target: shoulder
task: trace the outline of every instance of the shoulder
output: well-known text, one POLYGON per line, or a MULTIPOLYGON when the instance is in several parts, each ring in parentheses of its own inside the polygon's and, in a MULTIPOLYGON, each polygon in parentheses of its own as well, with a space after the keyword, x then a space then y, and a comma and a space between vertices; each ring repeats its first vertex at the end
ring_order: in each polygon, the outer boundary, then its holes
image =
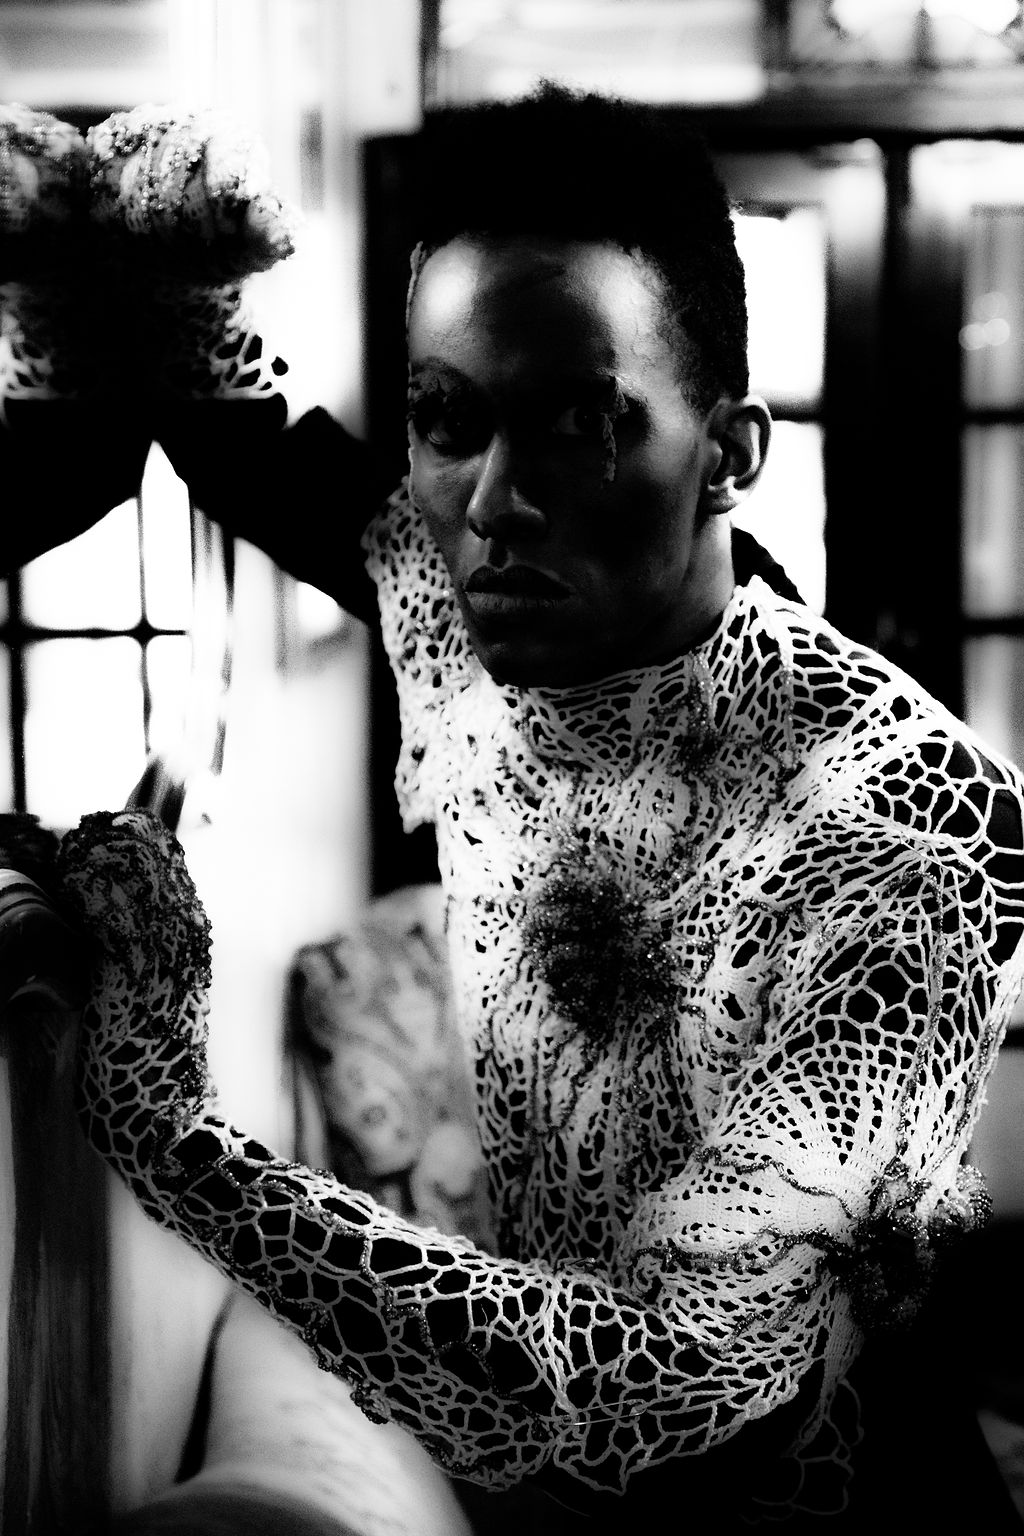
POLYGON ((837 802, 898 834, 922 839, 937 855, 944 850, 990 864, 993 872, 1024 879, 1024 778, 1019 769, 925 691, 913 678, 875 651, 848 638, 810 610, 769 595, 770 615, 788 664, 791 693, 791 723, 797 776, 827 791, 833 788, 837 802))

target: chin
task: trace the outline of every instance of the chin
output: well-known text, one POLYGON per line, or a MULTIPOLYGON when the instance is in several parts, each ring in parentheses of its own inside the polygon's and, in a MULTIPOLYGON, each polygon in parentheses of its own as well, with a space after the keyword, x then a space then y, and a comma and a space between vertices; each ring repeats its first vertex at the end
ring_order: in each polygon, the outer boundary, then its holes
POLYGON ((570 687, 594 680, 608 672, 606 668, 595 668, 593 656, 584 661, 582 657, 568 658, 562 654, 552 655, 529 648, 505 644, 475 645, 474 650, 483 667, 497 684, 525 689, 570 687))

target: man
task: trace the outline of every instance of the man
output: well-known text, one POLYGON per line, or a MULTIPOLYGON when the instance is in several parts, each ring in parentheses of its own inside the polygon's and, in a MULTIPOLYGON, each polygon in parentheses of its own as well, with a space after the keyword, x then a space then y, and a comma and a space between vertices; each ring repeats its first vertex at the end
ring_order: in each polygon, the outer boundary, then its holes
MULTIPOLYGON (((552 90, 430 134, 410 311, 410 478, 364 535, 403 714, 398 790, 407 823, 436 822, 457 1010, 473 1064, 497 1252, 417 1229, 325 1175, 289 1165, 224 1122, 207 1100, 203 1047, 208 936, 179 853, 155 827, 134 815, 88 818, 62 849, 63 899, 101 945, 82 1080, 84 1125, 152 1214, 193 1243, 295 1330, 368 1415, 404 1424, 453 1475, 492 1488, 539 1485, 565 1507, 562 1530, 609 1530, 674 1509, 728 1531, 789 1516, 792 1530, 853 1530, 954 1507, 950 1478, 935 1497, 903 1431, 923 1405, 900 1396, 901 1441, 879 1450, 878 1422, 861 1430, 849 1379, 866 1340, 909 1319, 923 1298, 937 1246, 981 1219, 984 1195, 962 1161, 1002 1026, 1021 979, 1022 781, 909 680, 758 580, 736 585, 726 514, 755 486, 770 434, 765 405, 747 393, 742 282, 725 196, 693 140, 664 141, 633 108, 552 90)), ((224 442, 229 468, 204 466, 206 507, 244 532, 269 511, 238 504, 238 458, 224 442)), ((284 557, 310 539, 260 520, 261 542, 284 557)))

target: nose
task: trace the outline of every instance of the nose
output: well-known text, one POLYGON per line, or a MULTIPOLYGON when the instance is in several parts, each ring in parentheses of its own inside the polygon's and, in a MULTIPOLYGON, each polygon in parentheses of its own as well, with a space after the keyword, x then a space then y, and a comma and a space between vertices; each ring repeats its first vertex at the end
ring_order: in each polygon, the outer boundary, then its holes
POLYGON ((537 536, 546 529, 546 516, 521 494, 516 482, 516 471, 509 442, 502 436, 495 436, 487 448, 467 510, 467 522, 471 531, 482 540, 493 540, 505 543, 537 536))

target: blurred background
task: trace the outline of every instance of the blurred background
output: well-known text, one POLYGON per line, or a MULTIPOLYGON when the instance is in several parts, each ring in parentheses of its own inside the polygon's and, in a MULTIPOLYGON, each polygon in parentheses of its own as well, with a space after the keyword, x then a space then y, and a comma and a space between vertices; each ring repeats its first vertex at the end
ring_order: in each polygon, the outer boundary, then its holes
MULTIPOLYGON (((520 94, 544 76, 641 99, 700 121, 733 197, 750 298, 752 387, 769 399, 777 423, 766 477, 741 520, 778 556, 815 610, 897 661, 998 748, 1024 763, 1024 5, 1020 0, 97 0, 0 0, 0 98, 50 110, 82 127, 146 100, 227 107, 268 145, 277 188, 303 213, 297 255, 254 283, 254 302, 275 348, 289 360, 292 415, 320 403, 402 470, 404 453, 403 309, 410 235, 402 220, 410 137, 433 107, 520 94)), ((286 980, 296 948, 351 925, 371 897, 434 877, 430 839, 401 835, 390 789, 396 742, 392 693, 381 658, 362 627, 246 545, 230 546, 200 517, 162 455, 152 455, 140 500, 118 508, 87 536, 36 561, 0 589, 0 710, 9 725, 0 753, 0 807, 30 811, 59 830, 93 808, 120 805, 156 753, 187 786, 181 834, 214 925, 217 1080, 266 1135, 290 1134, 280 1048, 286 980)), ((977 1150, 1004 1216, 1024 1214, 1024 1055, 1015 1032, 1003 1054, 977 1150)), ((95 453, 118 453, 117 417, 95 453)))

